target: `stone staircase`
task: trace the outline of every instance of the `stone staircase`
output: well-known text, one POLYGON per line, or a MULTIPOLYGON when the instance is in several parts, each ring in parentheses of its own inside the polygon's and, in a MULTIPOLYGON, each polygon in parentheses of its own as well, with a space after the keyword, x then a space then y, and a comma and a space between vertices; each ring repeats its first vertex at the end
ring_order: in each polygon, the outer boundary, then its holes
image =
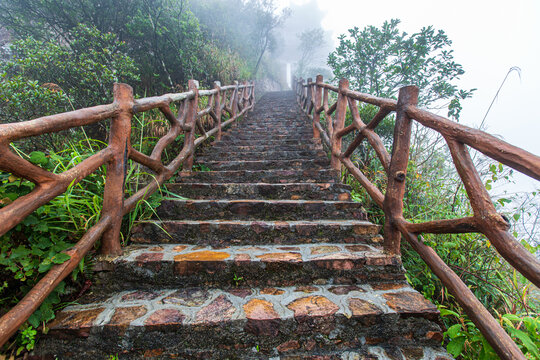
POLYGON ((72 359, 108 359, 111 354, 122 359, 268 359, 451 359, 440 347, 442 336, 437 308, 407 285, 399 256, 387 256, 383 251, 379 227, 369 222, 360 204, 350 201, 349 187, 338 183, 338 174, 329 167, 329 161, 319 141, 312 139, 311 126, 294 102, 293 93, 267 93, 257 105, 254 112, 224 134, 222 139, 195 158, 202 168, 212 170, 179 175, 176 183, 167 185, 168 190, 188 199, 167 199, 157 210, 159 219, 139 223, 123 256, 101 260, 97 265, 100 270, 92 293, 60 312, 36 352, 45 358, 72 359))

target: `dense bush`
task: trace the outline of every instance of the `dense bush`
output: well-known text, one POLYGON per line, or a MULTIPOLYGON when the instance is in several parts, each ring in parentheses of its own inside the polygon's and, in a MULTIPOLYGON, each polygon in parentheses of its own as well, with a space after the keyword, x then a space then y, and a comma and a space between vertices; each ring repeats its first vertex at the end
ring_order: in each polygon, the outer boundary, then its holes
POLYGON ((113 82, 125 82, 135 85, 139 79, 138 70, 134 62, 126 53, 126 47, 125 43, 118 41, 115 35, 102 33, 94 27, 79 25, 68 34, 70 41, 69 45, 62 45, 55 41, 43 41, 32 38, 16 41, 12 46, 12 59, 2 65, 8 77, 18 76, 44 84, 50 84, 52 91, 59 91, 69 97, 74 108, 79 108, 103 104, 111 102, 113 82))

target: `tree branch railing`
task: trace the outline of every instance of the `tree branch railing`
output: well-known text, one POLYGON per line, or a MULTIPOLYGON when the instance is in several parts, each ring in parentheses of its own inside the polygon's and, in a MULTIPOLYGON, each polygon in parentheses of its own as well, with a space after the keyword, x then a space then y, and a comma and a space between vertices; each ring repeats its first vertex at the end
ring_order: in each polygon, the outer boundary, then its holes
POLYGON ((512 266, 535 285, 540 287, 540 262, 508 233, 509 225, 505 218, 497 212, 472 160, 467 147, 471 147, 493 159, 540 181, 540 157, 521 149, 482 131, 465 126, 418 108, 417 103, 419 89, 415 86, 407 86, 400 89, 398 100, 381 98, 350 90, 347 79, 341 79, 338 87, 323 82, 323 77, 318 75, 315 82, 293 79, 293 87, 299 104, 312 122, 314 138, 320 138, 331 151, 331 166, 340 171, 342 164, 364 188, 377 205, 383 209, 385 215, 384 236, 384 252, 391 254, 399 254, 401 237, 405 238, 454 296, 491 345, 502 359, 526 359, 518 347, 499 324, 452 269, 442 260, 432 248, 424 244, 419 235, 423 233, 446 234, 476 232, 484 234, 502 257, 512 266), (443 136, 449 148, 452 159, 470 200, 474 216, 466 218, 432 221, 414 224, 405 220, 403 214, 403 202, 410 144, 412 121, 434 130, 443 136), (372 146, 386 173, 387 179, 386 194, 382 193, 362 172, 351 159, 352 154, 365 138, 372 146), (388 154, 383 142, 374 130, 385 117, 392 112, 396 112, 392 154, 388 154), (360 118, 357 101, 379 107, 379 111, 367 125, 360 118), (356 130, 356 136, 346 150, 342 151, 342 137, 356 130), (337 102, 329 107, 329 92, 337 93, 337 102), (352 115, 352 125, 345 127, 347 107, 352 115), (321 113, 326 121, 326 130, 321 123, 321 113))
POLYGON ((120 229, 123 216, 133 210, 139 202, 147 198, 180 169, 185 172, 191 172, 195 148, 214 134, 219 141, 224 128, 245 114, 255 106, 254 83, 236 84, 222 87, 217 81, 212 90, 199 90, 197 81, 190 79, 187 92, 168 94, 140 99, 133 99, 133 89, 127 84, 114 84, 114 103, 92 107, 11 124, 0 124, 0 169, 35 184, 34 190, 0 209, 0 236, 4 235, 34 211, 105 165, 107 169, 101 216, 97 224, 90 228, 73 247, 64 252, 71 257, 65 263, 53 266, 35 286, 8 312, 0 318, 0 347, 9 339, 41 304, 60 282, 72 272, 97 241, 101 239, 101 254, 115 256, 121 254, 120 229), (14 154, 9 147, 13 141, 100 122, 111 118, 108 146, 65 172, 58 174, 52 173, 14 154), (167 134, 160 138, 149 157, 133 148, 130 140, 133 115, 147 111, 158 108, 171 125, 167 134), (124 189, 128 159, 147 167, 156 173, 150 183, 126 199, 124 189), (166 166, 160 158, 166 147, 172 144, 180 134, 184 134, 184 145, 178 155, 166 166), (218 125, 208 131, 204 130, 200 119, 205 116, 211 116, 218 125), (207 106, 199 112, 199 106, 201 98, 208 98, 207 106), (178 104, 178 117, 174 114, 170 104, 178 104), (224 112, 228 113, 229 119, 222 122, 224 112), (196 129, 202 135, 196 138, 196 129))

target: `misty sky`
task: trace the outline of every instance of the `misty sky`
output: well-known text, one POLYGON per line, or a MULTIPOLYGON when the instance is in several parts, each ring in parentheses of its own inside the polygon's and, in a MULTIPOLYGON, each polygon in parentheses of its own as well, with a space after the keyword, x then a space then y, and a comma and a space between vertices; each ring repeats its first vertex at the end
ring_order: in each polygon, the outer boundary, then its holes
MULTIPOLYGON (((540 154, 540 113, 537 106, 540 102, 540 1, 528 0, 502 1, 498 0, 410 1, 385 0, 374 2, 355 0, 277 0, 281 5, 290 7, 293 12, 284 29, 296 33, 319 26, 327 31, 330 49, 336 46, 338 35, 355 26, 362 28, 368 25, 380 26, 386 20, 397 18, 401 19, 400 29, 409 33, 417 32, 420 28, 430 25, 445 31, 453 43, 455 61, 463 65, 465 73, 457 84, 463 89, 478 88, 474 97, 463 102, 461 122, 474 127, 479 126, 493 97, 509 69, 513 66, 521 67, 521 81, 515 72, 510 75, 486 120, 487 131, 535 154, 540 154)), ((523 188, 514 190, 529 190, 540 185, 537 181, 520 180, 518 184, 523 188)), ((289 37, 286 46, 296 46, 294 37, 289 37)))

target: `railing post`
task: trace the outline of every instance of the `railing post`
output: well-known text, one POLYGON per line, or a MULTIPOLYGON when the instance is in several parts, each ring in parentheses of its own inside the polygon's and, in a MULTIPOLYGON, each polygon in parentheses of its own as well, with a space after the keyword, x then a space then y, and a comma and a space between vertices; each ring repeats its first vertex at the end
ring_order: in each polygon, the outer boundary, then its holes
POLYGON ((239 85, 238 81, 234 81, 235 87, 235 88, 232 95, 231 102, 232 118, 235 118, 237 113, 238 107, 238 97, 239 85))
POLYGON ((245 86, 243 94, 243 106, 245 107, 249 106, 249 99, 250 95, 249 90, 248 84, 249 85, 248 81, 244 81, 243 84, 245 86))
POLYGON ((321 85, 323 82, 323 76, 321 75, 317 75, 316 79, 315 90, 314 108, 313 119, 313 138, 318 139, 321 137, 320 131, 318 129, 315 124, 320 122, 320 112, 317 111, 320 106, 321 106, 322 98, 322 89, 321 85))
POLYGON ((252 87, 251 86, 250 101, 250 106, 254 104, 255 102, 255 82, 254 79, 251 83, 252 87))
POLYGON ((215 81, 214 84, 214 89, 217 91, 214 98, 214 113, 217 119, 218 130, 217 137, 217 141, 221 140, 222 134, 222 128, 221 123, 222 119, 221 102, 221 84, 219 81, 215 81))
POLYGON ((310 112, 312 100, 312 93, 311 89, 312 85, 310 85, 312 81, 312 78, 308 78, 306 84, 306 111, 309 116, 310 114, 310 112))
POLYGON ((336 135, 340 130, 344 128, 347 107, 348 103, 347 98, 343 93, 344 91, 349 89, 349 81, 344 78, 339 81, 339 91, 336 110, 336 116, 334 122, 334 126, 331 138, 331 149, 332 153, 331 158, 331 167, 336 170, 341 170, 341 163, 339 157, 341 153, 342 140, 340 136, 339 139, 336 135))
POLYGON ((111 216, 111 224, 102 236, 101 249, 101 253, 105 255, 121 255, 122 251, 120 240, 120 232, 123 215, 124 199, 124 189, 130 143, 132 109, 134 104, 132 87, 126 84, 116 83, 113 90, 114 96, 114 101, 118 106, 119 110, 118 115, 112 118, 109 139, 109 146, 113 151, 113 158, 107 165, 106 179, 103 198, 103 204, 101 216, 111 216))
POLYGON ((388 178, 387 187, 383 207, 385 215, 384 238, 384 251, 390 254, 400 254, 400 246, 401 234, 396 224, 396 220, 403 218, 403 199, 405 192, 405 184, 409 155, 412 121, 406 112, 406 107, 410 105, 417 106, 419 89, 415 86, 407 86, 400 89, 398 98, 391 160, 387 176, 388 178))
POLYGON ((306 79, 306 83, 304 87, 304 80, 302 80, 302 88, 303 98, 303 102, 302 106, 305 112, 307 112, 308 104, 308 87, 307 85, 308 83, 306 79))
MULTIPOLYGON (((198 89, 199 85, 198 81, 194 80, 188 80, 188 91, 193 91, 195 95, 192 99, 188 100, 187 106, 188 106, 185 123, 187 128, 189 129, 184 138, 184 149, 191 149, 194 153, 194 146, 196 123, 196 118, 198 114, 198 89)), ((184 160, 182 168, 182 172, 191 172, 194 160, 194 154, 192 153, 184 160)))

